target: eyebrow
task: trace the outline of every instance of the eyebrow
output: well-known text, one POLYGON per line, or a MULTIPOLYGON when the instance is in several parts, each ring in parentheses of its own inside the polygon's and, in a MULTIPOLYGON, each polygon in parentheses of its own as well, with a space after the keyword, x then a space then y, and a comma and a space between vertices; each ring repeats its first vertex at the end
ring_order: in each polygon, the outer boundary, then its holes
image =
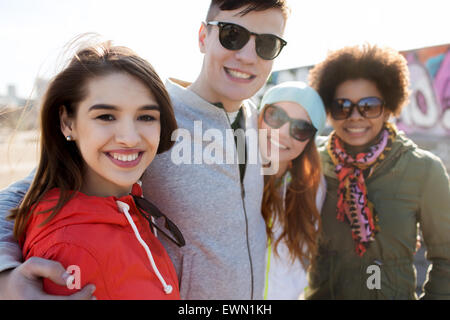
MULTIPOLYGON (((89 112, 96 110, 111 110, 116 111, 120 109, 117 106, 104 104, 97 104, 92 106, 88 109, 88 113, 89 112)), ((160 106, 156 105, 147 105, 140 107, 139 110, 154 110, 159 111, 161 110, 160 106)))

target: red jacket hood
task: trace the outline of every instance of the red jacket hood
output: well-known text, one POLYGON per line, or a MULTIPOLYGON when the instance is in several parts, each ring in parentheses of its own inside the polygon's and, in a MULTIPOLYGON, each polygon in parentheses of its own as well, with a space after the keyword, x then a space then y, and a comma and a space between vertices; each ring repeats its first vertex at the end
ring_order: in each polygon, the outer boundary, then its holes
MULTIPOLYGON (((60 195, 60 189, 51 189, 34 209, 32 214, 28 222, 26 230, 20 242, 23 248, 24 254, 33 247, 34 244, 38 242, 49 234, 59 229, 70 225, 89 224, 97 223, 104 224, 110 224, 125 227, 130 226, 125 216, 119 208, 116 201, 120 201, 126 203, 130 206, 130 213, 135 223, 137 223, 138 218, 136 214, 138 210, 131 195, 124 196, 119 198, 113 196, 107 197, 102 197, 88 196, 80 192, 75 192, 73 197, 63 207, 51 220, 43 225, 42 224, 50 214, 50 212, 38 214, 41 212, 51 209, 56 205, 60 195)), ((135 194, 135 188, 133 188, 133 194, 135 194)))

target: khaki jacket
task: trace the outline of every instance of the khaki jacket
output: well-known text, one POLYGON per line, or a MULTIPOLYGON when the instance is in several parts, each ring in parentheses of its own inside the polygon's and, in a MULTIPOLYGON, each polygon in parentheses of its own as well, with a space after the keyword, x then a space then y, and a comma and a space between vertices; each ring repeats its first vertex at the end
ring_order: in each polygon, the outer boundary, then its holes
POLYGON ((364 255, 360 258, 355 251, 355 246, 348 223, 338 221, 336 217, 337 192, 338 182, 331 159, 326 150, 326 141, 319 147, 324 172, 327 182, 327 195, 322 211, 323 226, 319 244, 319 253, 316 264, 312 268, 309 275, 309 287, 306 295, 306 299, 418 299, 415 293, 416 283, 416 273, 413 261, 416 248, 416 238, 420 228, 427 250, 426 257, 431 263, 424 289, 423 299, 450 299, 450 185, 448 175, 440 159, 429 152, 420 149, 402 133, 399 133, 391 150, 384 161, 366 181, 369 200, 373 202, 379 218, 380 231, 364 255))

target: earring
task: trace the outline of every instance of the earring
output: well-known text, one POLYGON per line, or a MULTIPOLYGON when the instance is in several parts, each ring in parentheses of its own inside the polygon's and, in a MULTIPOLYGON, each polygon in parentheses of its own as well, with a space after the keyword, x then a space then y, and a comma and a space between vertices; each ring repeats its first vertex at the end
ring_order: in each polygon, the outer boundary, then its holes
POLYGON ((73 141, 73 139, 71 135, 67 135, 69 136, 66 136, 66 140, 69 141, 73 141))

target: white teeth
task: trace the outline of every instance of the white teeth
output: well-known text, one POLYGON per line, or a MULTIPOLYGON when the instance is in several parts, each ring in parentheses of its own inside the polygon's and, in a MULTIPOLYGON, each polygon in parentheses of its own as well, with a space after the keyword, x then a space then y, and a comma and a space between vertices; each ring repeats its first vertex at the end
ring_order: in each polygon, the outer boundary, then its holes
POLYGON ((120 154, 115 153, 111 154, 114 159, 125 162, 132 161, 136 160, 137 159, 139 155, 138 153, 125 155, 124 154, 120 154))
POLYGON ((361 133, 367 130, 365 129, 367 128, 347 128, 347 132, 348 131, 352 133, 361 133))
POLYGON ((270 140, 272 144, 273 144, 279 148, 284 149, 288 149, 287 147, 283 145, 271 138, 270 140))
POLYGON ((253 76, 250 74, 249 74, 233 70, 229 69, 227 69, 228 73, 231 75, 236 78, 245 79, 249 79, 253 76))

